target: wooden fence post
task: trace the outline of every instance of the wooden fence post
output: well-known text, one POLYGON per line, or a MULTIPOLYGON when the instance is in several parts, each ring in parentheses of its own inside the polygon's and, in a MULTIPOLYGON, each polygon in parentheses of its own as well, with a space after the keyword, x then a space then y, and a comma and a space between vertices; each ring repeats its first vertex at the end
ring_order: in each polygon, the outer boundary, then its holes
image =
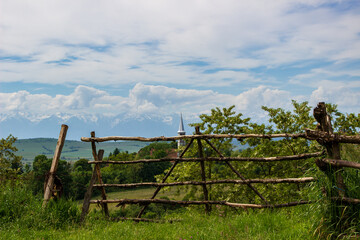
MULTIPOLYGON (((330 165, 321 159, 317 159, 316 162, 317 166, 323 171, 328 174, 329 178, 333 178, 334 174, 336 177, 336 186, 338 189, 338 193, 339 197, 345 197, 346 186, 345 186, 342 175, 338 167, 335 166, 329 167, 330 165)), ((320 102, 314 110, 314 116, 318 123, 317 130, 332 134, 333 134, 333 130, 330 117, 327 113, 326 109, 326 105, 324 102, 320 102)), ((328 155, 330 159, 341 160, 340 151, 340 145, 338 141, 333 141, 317 140, 321 145, 325 146, 328 155)), ((330 179, 331 181, 334 179, 330 179)))
MULTIPOLYGON (((204 161, 200 161, 201 171, 201 175, 202 181, 206 181, 205 165, 204 161)), ((203 149, 202 144, 200 139, 197 139, 199 156, 200 158, 204 158, 203 153, 203 149)), ((204 196, 204 201, 208 201, 209 200, 208 196, 208 192, 207 188, 206 183, 202 184, 202 185, 204 196)), ((211 209, 211 206, 208 204, 205 205, 205 210, 207 214, 210 213, 211 209)), ((197 126, 195 128, 196 135, 201 135, 200 128, 201 127, 197 126)))
MULTIPOLYGON (((177 159, 173 164, 169 171, 167 173, 164 178, 163 178, 161 183, 165 183, 165 182, 172 172, 176 166, 179 162, 177 159)), ((191 139, 189 143, 187 145, 184 150, 180 155, 179 158, 182 158, 187 151, 189 149, 193 142, 193 139, 191 139)), ((146 209, 148 205, 144 205, 144 206, 140 211, 137 216, 137 218, 141 218, 142 215, 146 209)), ((160 186, 158 186, 152 196, 151 199, 154 199, 157 195, 159 191, 160 191, 162 187, 160 186)))
POLYGON ((53 189, 54 185, 54 181, 58 164, 61 154, 62 149, 64 145, 68 128, 68 126, 64 124, 61 127, 61 128, 59 136, 53 158, 52 163, 49 174, 49 176, 46 183, 45 182, 44 198, 43 202, 42 207, 45 207, 51 196, 53 189))
MULTIPOLYGON (((98 176, 96 166, 94 166, 92 177, 89 184, 87 191, 85 194, 83 204, 82 211, 81 215, 80 222, 83 222, 84 221, 89 209, 93 186, 95 183, 98 176)), ((100 149, 98 155, 98 160, 101 161, 103 157, 104 151, 105 150, 100 149)), ((98 163, 97 165, 99 165, 98 163)))
MULTIPOLYGON (((92 148, 92 152, 94 160, 97 161, 102 161, 102 157, 101 155, 101 160, 98 158, 98 154, 96 150, 96 148, 95 141, 91 141, 92 148)), ((94 168, 97 174, 97 176, 99 184, 103 184, 102 177, 101 178, 100 164, 96 164, 94 168)), ((104 211, 106 217, 109 217, 109 212, 107 203, 102 203, 102 207, 104 211)), ((106 192, 104 187, 101 187, 101 191, 102 199, 105 200, 107 199, 106 192)), ((91 133, 91 137, 94 138, 95 138, 95 133, 93 130, 91 133)))

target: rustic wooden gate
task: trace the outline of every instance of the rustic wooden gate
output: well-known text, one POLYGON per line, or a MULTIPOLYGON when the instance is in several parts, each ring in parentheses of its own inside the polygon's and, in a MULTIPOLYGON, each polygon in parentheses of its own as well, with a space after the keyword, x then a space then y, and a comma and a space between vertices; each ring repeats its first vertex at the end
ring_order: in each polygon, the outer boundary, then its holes
MULTIPOLYGON (((270 204, 253 185, 253 183, 275 184, 282 183, 303 183, 315 181, 314 177, 298 178, 268 179, 245 179, 243 175, 235 168, 231 162, 236 161, 268 162, 281 161, 290 161, 321 157, 325 156, 325 152, 307 153, 289 156, 281 156, 257 158, 231 157, 226 157, 208 140, 215 138, 219 139, 224 138, 229 138, 241 140, 247 138, 303 138, 311 140, 316 140, 321 144, 325 146, 330 159, 324 158, 320 158, 316 160, 317 165, 322 169, 329 165, 337 167, 351 167, 360 168, 360 164, 346 161, 340 160, 338 146, 340 142, 351 143, 360 143, 360 136, 347 136, 333 135, 330 120, 324 109, 325 104, 321 102, 314 111, 314 115, 319 124, 317 131, 308 130, 304 133, 292 134, 287 133, 266 135, 262 134, 243 134, 239 135, 217 134, 201 134, 198 127, 195 128, 195 135, 190 135, 171 137, 157 137, 153 138, 133 137, 95 137, 95 132, 92 132, 90 138, 80 138, 85 142, 91 142, 94 161, 88 162, 95 165, 92 177, 87 191, 84 198, 81 219, 84 220, 89 209, 89 204, 99 204, 102 206, 105 216, 109 217, 108 203, 118 203, 118 206, 126 204, 140 204, 145 205, 133 220, 139 221, 146 220, 141 217, 146 208, 150 203, 177 204, 185 206, 190 205, 205 205, 205 212, 211 211, 211 205, 224 205, 236 208, 279 208, 311 203, 311 201, 303 200, 293 202, 274 204, 270 204), (121 140, 150 142, 161 141, 176 141, 181 139, 189 139, 190 141, 178 157, 174 158, 148 159, 143 159, 131 161, 102 161, 104 150, 97 151, 95 143, 100 142, 121 140), (156 162, 172 162, 173 164, 161 182, 152 182, 125 184, 104 184, 101 177, 100 164, 126 164, 153 163, 156 162), (207 186, 213 184, 224 184, 222 183, 245 184, 262 200, 263 204, 234 203, 225 201, 219 201, 209 200, 207 186), (169 186, 178 186, 180 185, 201 185, 203 190, 204 199, 201 201, 179 201, 160 199, 155 199, 162 187, 169 186), (157 187, 150 199, 107 199, 105 187, 119 187, 126 188, 138 186, 155 186, 157 187), (201 171, 201 181, 172 182, 168 184, 166 181, 177 165, 182 162, 199 162, 201 171), (213 161, 224 162, 234 173, 239 179, 207 180, 205 173, 205 161, 213 161), (199 158, 184 158, 184 155, 195 140, 197 141, 199 158), (203 141, 217 153, 218 157, 204 157, 203 150, 203 141), (101 188, 102 200, 91 200, 91 196, 93 187, 101 188), (98 184, 95 183, 97 179, 98 184)), ((347 199, 344 194, 338 196, 334 196, 334 200, 340 200, 356 203, 360 202, 358 199, 347 199)), ((337 184, 342 187, 341 175, 337 171, 338 178, 337 184)))

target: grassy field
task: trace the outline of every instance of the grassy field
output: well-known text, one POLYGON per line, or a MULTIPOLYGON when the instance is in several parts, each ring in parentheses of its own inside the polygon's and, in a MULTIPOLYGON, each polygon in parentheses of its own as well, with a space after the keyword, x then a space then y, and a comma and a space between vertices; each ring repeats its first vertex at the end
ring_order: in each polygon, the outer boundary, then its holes
MULTIPOLYGON (((140 188, 128 190, 124 190, 119 192, 108 192, 107 195, 107 199, 150 199, 153 194, 156 188, 155 187, 152 187, 148 188, 140 188)), ((162 190, 157 194, 157 198, 166 197, 167 197, 172 200, 182 200, 185 194, 184 192, 178 191, 177 187, 173 187, 168 190, 162 190)), ((116 210, 116 204, 108 204, 110 212, 111 211, 116 210)), ((96 205, 92 204, 90 206, 90 211, 95 208, 100 210, 100 207, 96 205)), ((95 196, 91 198, 94 199, 101 199, 101 196, 95 196)), ((78 201, 79 205, 82 205, 83 201, 78 201)))
MULTIPOLYGON (((185 208, 169 209, 163 212, 159 219, 164 220, 162 223, 125 221, 117 222, 106 220, 101 211, 92 209, 83 224, 79 222, 81 210, 81 202, 75 202, 64 200, 49 203, 46 209, 41 208, 42 196, 33 196, 25 185, 19 185, 15 188, 9 184, 2 187, 2 193, 0 190, 0 239, 125 239, 129 240, 136 239, 177 239, 181 240, 204 239, 262 239, 297 239, 301 240, 308 239, 319 239, 318 235, 322 223, 322 206, 321 202, 308 205, 279 209, 264 209, 260 210, 244 209, 235 210, 224 206, 213 206, 211 214, 207 215, 204 212, 204 206, 185 208)), ((136 198, 147 197, 153 193, 153 188, 148 188, 109 193, 108 198, 136 198)), ((176 199, 182 198, 182 194, 178 195, 176 189, 169 192, 162 192, 161 195, 176 199)), ((115 216, 120 211, 111 207, 111 215, 115 216)), ((340 239, 355 239, 349 235, 340 239)), ((330 239, 328 234, 324 234, 324 239, 330 239)), ((153 208, 153 203, 148 208, 153 208)), ((132 205, 139 208, 140 206, 132 205)))
POLYGON ((295 239, 316 239, 313 228, 313 220, 306 207, 276 211, 258 211, 242 212, 238 214, 231 213, 226 216, 221 216, 217 212, 209 216, 196 211, 187 210, 183 212, 165 216, 169 219, 182 219, 178 222, 154 223, 136 223, 131 221, 119 222, 109 222, 95 216, 91 216, 83 226, 75 225, 60 229, 49 228, 40 230, 28 229, 16 224, 6 228, 0 227, 0 238, 3 239, 125 239, 129 240, 134 239, 178 239, 183 240, 202 239, 206 240, 229 239, 284 239, 288 240, 295 239))
MULTIPOLYGON (((47 156, 48 158, 52 158, 57 144, 57 139, 45 138, 36 138, 32 139, 20 139, 16 141, 14 145, 18 150, 17 155, 23 156, 23 162, 25 163, 32 162, 37 155, 43 154, 47 156)), ((66 140, 61 156, 62 159, 70 161, 75 161, 79 159, 84 158, 88 159, 92 157, 91 143, 70 140, 66 140)), ((136 152, 143 147, 147 145, 147 143, 141 142, 122 142, 106 142, 97 144, 97 149, 104 149, 106 156, 116 148, 117 148, 121 151, 136 152)))

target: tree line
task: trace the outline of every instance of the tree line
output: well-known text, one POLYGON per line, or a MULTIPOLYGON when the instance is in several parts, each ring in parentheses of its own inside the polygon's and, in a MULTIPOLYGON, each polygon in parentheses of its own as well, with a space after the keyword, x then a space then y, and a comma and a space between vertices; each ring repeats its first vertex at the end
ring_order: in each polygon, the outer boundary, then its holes
MULTIPOLYGON (((42 154, 35 157, 31 167, 28 163, 25 167, 21 162, 21 157, 15 154, 17 150, 13 145, 17 138, 11 136, 1 140, 0 183, 13 179, 18 179, 27 182, 30 186, 34 194, 42 195, 44 190, 44 183, 52 163, 52 159, 42 154)), ((83 199, 85 193, 93 172, 93 166, 88 163, 89 159, 80 159, 72 163, 61 159, 58 164, 58 168, 56 173, 57 177, 60 181, 63 190, 62 195, 67 198, 71 198, 74 200, 83 199)), ((155 181, 155 176, 162 173, 165 169, 169 167, 170 163, 160 163, 152 164, 144 163, 146 164, 128 165, 101 165, 102 177, 104 183, 123 183, 155 181)), ((172 152, 177 145, 174 143, 153 143, 141 149, 138 153, 121 152, 117 147, 103 160, 122 161, 130 161, 138 159, 160 158, 165 157, 172 152)))

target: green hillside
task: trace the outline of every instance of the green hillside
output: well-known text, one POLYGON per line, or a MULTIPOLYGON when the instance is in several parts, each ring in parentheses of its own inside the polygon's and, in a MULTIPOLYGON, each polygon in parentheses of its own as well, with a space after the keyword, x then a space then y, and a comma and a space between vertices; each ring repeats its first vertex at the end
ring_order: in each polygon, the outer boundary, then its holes
MULTIPOLYGON (((20 139, 16 141, 15 145, 18 150, 17 155, 23 156, 23 162, 25 163, 33 161, 35 156, 42 154, 46 155, 47 157, 52 158, 57 144, 57 139, 47 138, 36 138, 32 139, 20 139)), ((66 140, 64 147, 62 151, 61 158, 68 161, 75 161, 81 158, 92 158, 92 152, 90 143, 71 140, 66 140)), ((104 149, 106 156, 116 148, 117 148, 121 151, 136 152, 140 149, 148 144, 148 143, 132 141, 124 142, 106 142, 97 144, 97 149, 104 149)))

